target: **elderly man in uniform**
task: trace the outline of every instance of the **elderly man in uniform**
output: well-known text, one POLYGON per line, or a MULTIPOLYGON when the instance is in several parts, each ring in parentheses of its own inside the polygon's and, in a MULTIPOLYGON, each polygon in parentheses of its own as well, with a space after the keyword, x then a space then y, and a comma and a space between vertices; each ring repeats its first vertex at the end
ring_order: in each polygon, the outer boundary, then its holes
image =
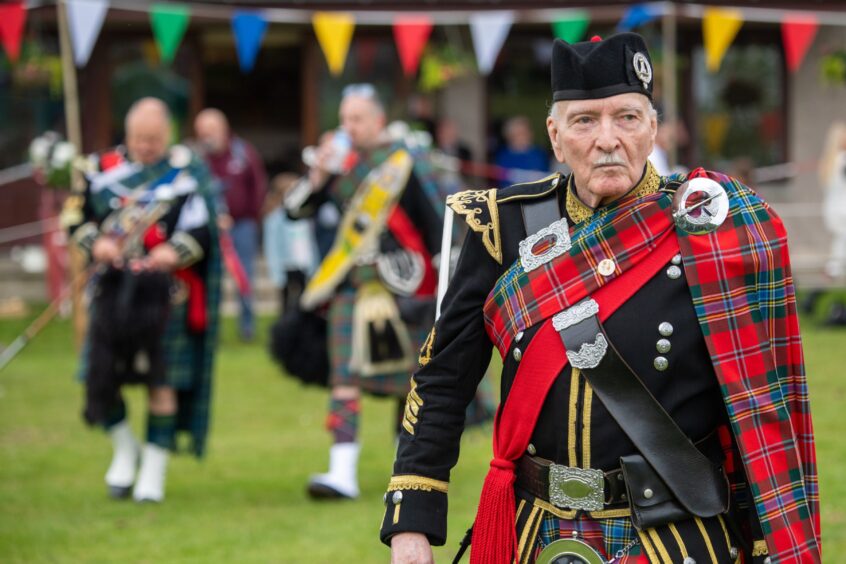
POLYGON ((87 390, 85 416, 89 423, 105 426, 111 436, 115 453, 105 478, 110 494, 118 499, 132 495, 136 501, 162 502, 165 494, 165 476, 170 451, 175 449, 177 431, 186 431, 192 436, 192 450, 198 457, 204 452, 210 405, 212 363, 216 337, 220 268, 209 174, 204 164, 183 145, 169 147, 170 115, 163 101, 145 97, 134 104, 125 118, 126 148, 90 157, 81 224, 72 229, 74 241, 98 267, 82 371, 87 390), (145 384, 149 390, 146 442, 142 448, 131 432, 121 391, 123 384, 145 384))
POLYGON ((408 371, 414 365, 415 350, 420 346, 433 319, 436 276, 432 259, 440 248, 442 212, 437 209, 438 190, 425 154, 407 147, 402 140, 392 140, 387 133, 385 111, 373 85, 361 84, 346 87, 339 111, 342 130, 334 135, 335 154, 323 147, 318 165, 312 169, 308 180, 315 190, 297 209, 288 208, 292 217, 312 216, 325 201, 332 201, 345 211, 332 247, 307 285, 300 301, 305 310, 328 308, 330 375, 330 404, 327 425, 333 437, 328 472, 311 477, 308 486, 310 496, 320 499, 355 498, 359 494, 357 471, 359 452, 358 430, 361 392, 397 398, 400 416, 408 386, 408 371))
POLYGON ((482 491, 471 539, 471 562, 661 562, 818 562, 820 558, 819 506, 813 437, 785 231, 781 221, 761 198, 731 177, 698 169, 686 176, 659 177, 647 159, 656 136, 656 117, 651 102, 653 78, 649 54, 641 36, 626 33, 582 43, 555 42, 552 60, 552 105, 546 125, 556 158, 572 167, 573 173, 504 189, 462 192, 447 202, 471 227, 439 318, 422 353, 407 402, 415 423, 401 435, 380 538, 392 547, 393 562, 432 562, 431 547, 445 543, 449 473, 457 458, 464 410, 496 347, 503 359, 502 400, 494 428, 493 457, 482 491))

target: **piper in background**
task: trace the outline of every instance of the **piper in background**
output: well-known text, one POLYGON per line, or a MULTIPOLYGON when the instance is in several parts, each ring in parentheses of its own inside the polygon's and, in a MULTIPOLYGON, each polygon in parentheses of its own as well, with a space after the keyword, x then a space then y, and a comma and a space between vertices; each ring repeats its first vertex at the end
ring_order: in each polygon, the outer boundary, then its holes
POLYGON ((165 479, 169 453, 176 448, 177 431, 184 431, 192 437, 191 450, 197 456, 204 454, 208 429, 213 358, 216 344, 220 267, 211 178, 205 165, 183 145, 169 147, 170 115, 163 101, 145 97, 134 104, 126 116, 126 154, 116 150, 92 158, 83 201, 81 223, 72 228, 72 239, 99 268, 92 299, 91 321, 83 358, 82 374, 86 382, 85 421, 106 427, 112 439, 115 454, 105 477, 110 494, 118 499, 132 494, 136 501, 162 502, 165 496, 165 479), (133 436, 120 390, 124 384, 144 384, 149 390, 146 439, 142 447, 133 436))

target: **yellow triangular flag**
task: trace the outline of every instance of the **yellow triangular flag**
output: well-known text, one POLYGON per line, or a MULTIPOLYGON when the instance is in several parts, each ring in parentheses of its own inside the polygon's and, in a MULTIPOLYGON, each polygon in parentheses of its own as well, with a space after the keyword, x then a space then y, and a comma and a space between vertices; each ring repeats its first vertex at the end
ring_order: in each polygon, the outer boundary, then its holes
POLYGON ((704 44, 706 52, 706 64, 709 71, 714 72, 718 71, 725 53, 735 37, 743 23, 742 13, 738 10, 715 8, 705 8, 703 19, 703 28, 704 44))
POLYGON ((316 12, 313 16, 312 21, 318 40, 332 74, 339 75, 343 70, 355 24, 355 20, 352 14, 344 13, 316 12))

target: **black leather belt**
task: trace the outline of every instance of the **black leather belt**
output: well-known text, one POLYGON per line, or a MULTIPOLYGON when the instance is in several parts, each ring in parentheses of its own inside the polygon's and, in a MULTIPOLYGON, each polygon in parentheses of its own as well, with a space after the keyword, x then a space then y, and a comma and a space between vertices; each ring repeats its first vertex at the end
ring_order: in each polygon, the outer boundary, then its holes
MULTIPOLYGON (((549 478, 550 468, 553 462, 540 457, 524 455, 516 463, 516 485, 530 494, 545 501, 549 501, 550 482, 549 478)), ((618 468, 604 473, 604 504, 610 509, 622 507, 627 505, 626 489, 622 470, 618 468)))
MULTIPOLYGON (((534 497, 550 502, 550 467, 555 464, 549 460, 536 456, 524 455, 516 462, 516 486, 522 489, 534 497)), ((621 468, 603 472, 604 484, 604 509, 614 509, 623 507, 628 505, 625 477, 621 468)), ((719 465, 723 462, 724 454, 716 430, 695 443, 696 448, 706 457, 711 464, 719 465)), ((567 506, 561 509, 569 509, 567 506)))

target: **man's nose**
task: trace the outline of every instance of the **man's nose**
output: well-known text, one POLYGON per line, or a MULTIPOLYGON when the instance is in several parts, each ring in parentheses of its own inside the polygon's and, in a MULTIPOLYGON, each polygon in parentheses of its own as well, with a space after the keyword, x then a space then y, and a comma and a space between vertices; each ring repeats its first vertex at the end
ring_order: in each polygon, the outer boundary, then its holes
POLYGON ((619 139, 614 128, 614 125, 610 119, 604 119, 600 121, 596 144, 598 148, 605 152, 612 152, 619 147, 619 139))

